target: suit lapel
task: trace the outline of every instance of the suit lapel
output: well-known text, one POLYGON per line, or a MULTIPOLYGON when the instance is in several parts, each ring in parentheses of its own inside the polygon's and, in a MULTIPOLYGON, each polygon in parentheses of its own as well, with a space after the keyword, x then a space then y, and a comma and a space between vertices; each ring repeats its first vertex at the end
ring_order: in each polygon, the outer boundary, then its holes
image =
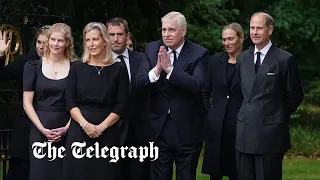
POLYGON ((227 68, 228 54, 226 53, 222 55, 220 59, 220 71, 219 75, 220 74, 224 84, 227 89, 228 89, 227 74, 227 68))
POLYGON ((236 72, 234 72, 234 74, 231 80, 231 82, 228 82, 227 80, 228 76, 227 72, 228 60, 229 58, 228 53, 227 53, 223 54, 223 55, 220 60, 221 66, 219 69, 221 70, 220 74, 223 80, 223 82, 227 90, 230 89, 229 93, 231 94, 233 89, 234 89, 234 88, 239 82, 239 74, 236 72), (230 88, 227 86, 230 85, 230 88))
MULTIPOLYGON (((255 75, 254 58, 254 48, 251 48, 248 52, 248 53, 244 55, 243 63, 244 63, 245 68, 243 73, 241 73, 247 75, 241 78, 245 78, 246 79, 242 81, 247 83, 244 84, 244 86, 246 90, 246 96, 244 97, 249 97, 254 81, 256 74, 255 75)), ((243 71, 242 69, 241 71, 243 71)))
POLYGON ((131 81, 131 85, 133 84, 134 86, 135 82, 135 79, 137 71, 138 71, 139 65, 140 60, 136 59, 135 55, 134 55, 133 51, 129 50, 129 61, 130 67, 131 81))
MULTIPOLYGON (((275 53, 275 49, 274 46, 271 46, 271 47, 267 53, 257 73, 251 90, 250 97, 249 99, 251 99, 254 95, 258 89, 265 78, 270 69, 273 65, 276 59, 275 53)), ((253 68, 254 70, 254 65, 253 68)))
POLYGON ((187 39, 186 39, 182 48, 179 56, 176 63, 175 64, 175 68, 182 69, 183 69, 189 60, 191 56, 191 49, 190 44, 187 39))

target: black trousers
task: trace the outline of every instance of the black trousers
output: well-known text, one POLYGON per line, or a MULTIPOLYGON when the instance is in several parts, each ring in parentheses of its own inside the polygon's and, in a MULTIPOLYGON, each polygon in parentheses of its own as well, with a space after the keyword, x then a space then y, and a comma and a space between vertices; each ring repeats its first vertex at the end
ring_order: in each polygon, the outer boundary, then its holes
POLYGON ((159 137, 154 144, 159 147, 159 156, 157 160, 150 162, 151 167, 151 180, 172 180, 173 170, 173 165, 175 162, 176 168, 176 180, 196 180, 196 171, 198 163, 198 159, 202 148, 202 143, 199 143, 191 145, 185 145, 180 143, 179 140, 178 135, 175 129, 174 120, 168 115, 159 137))
POLYGON ((29 178, 29 160, 28 160, 17 158, 12 157, 10 160, 9 165, 9 169, 6 176, 6 180, 28 180, 29 178))
MULTIPOLYGON (((119 170, 120 176, 119 174, 120 179, 118 180, 149 180, 150 178, 149 160, 148 158, 141 162, 137 159, 127 157, 124 159, 120 159, 118 163, 118 164, 120 171, 119 170)), ((139 148, 137 147, 144 146, 149 146, 143 140, 139 140, 135 134, 131 125, 129 125, 127 138, 124 144, 124 146, 128 146, 129 147, 133 146, 139 148)))
POLYGON ((250 154, 244 153, 237 151, 236 154, 237 159, 238 177, 239 180, 281 180, 282 178, 282 162, 284 155, 284 153, 262 154, 250 154))

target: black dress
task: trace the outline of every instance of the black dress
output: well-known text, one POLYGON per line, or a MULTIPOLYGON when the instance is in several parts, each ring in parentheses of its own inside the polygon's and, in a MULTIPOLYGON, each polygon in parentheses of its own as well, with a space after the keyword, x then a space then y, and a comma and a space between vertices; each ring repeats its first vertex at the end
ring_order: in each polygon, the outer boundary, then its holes
POLYGON ((222 176, 227 176, 232 180, 236 180, 237 178, 236 157, 235 146, 237 115, 239 109, 242 103, 243 99, 241 91, 239 75, 236 69, 236 65, 228 63, 229 57, 227 53, 222 53, 222 54, 211 56, 208 65, 208 73, 206 76, 205 84, 203 90, 204 97, 206 106, 208 110, 207 118, 208 128, 207 135, 205 143, 202 173, 210 175, 212 179, 221 179, 222 176), (212 101, 210 104, 210 97, 212 101))
MULTIPOLYGON (((55 80, 47 78, 42 72, 42 64, 40 60, 35 61, 31 61, 27 62, 25 66, 24 72, 23 91, 35 91, 34 104, 36 112, 40 120, 44 127, 48 129, 52 129, 56 128, 63 127, 67 124, 70 118, 70 114, 66 111, 65 100, 65 92, 67 84, 67 77, 59 80, 55 80)), ((47 156, 41 159, 36 158, 33 153, 32 144, 35 142, 40 142, 42 143, 47 142, 47 138, 32 124, 30 130, 30 173, 29 180, 54 180, 61 179, 62 163, 62 158, 57 158, 53 161, 49 161, 48 155, 47 148, 43 148, 43 153, 47 153, 47 156)), ((56 142, 51 144, 57 148, 65 145, 65 136, 63 136, 61 141, 56 142)))
MULTIPOLYGON (((85 63, 81 63, 74 66, 71 70, 69 78, 66 96, 66 102, 68 111, 75 107, 79 108, 84 118, 89 122, 95 125, 100 124, 112 112, 122 116, 128 98, 129 90, 129 84, 128 73, 125 65, 117 62, 109 66, 102 67, 92 66, 85 63)), ((111 148, 113 146, 118 146, 120 142, 118 123, 116 123, 105 130, 99 138, 90 138, 76 121, 72 119, 68 133, 67 141, 66 143, 67 153, 64 159, 63 180, 102 180, 117 180, 116 173, 116 167, 114 163, 110 162, 110 156, 106 157, 99 156, 95 156, 94 152, 92 153, 93 157, 89 158, 85 156, 82 158, 78 158, 73 154, 75 149, 71 147, 73 143, 81 143, 85 142, 85 147, 82 148, 82 153, 85 153, 87 148, 91 146, 94 147, 95 142, 99 144, 99 150, 105 147, 111 148)), ((81 150, 77 152, 81 154, 81 150)), ((110 154, 109 150, 106 154, 110 154)))

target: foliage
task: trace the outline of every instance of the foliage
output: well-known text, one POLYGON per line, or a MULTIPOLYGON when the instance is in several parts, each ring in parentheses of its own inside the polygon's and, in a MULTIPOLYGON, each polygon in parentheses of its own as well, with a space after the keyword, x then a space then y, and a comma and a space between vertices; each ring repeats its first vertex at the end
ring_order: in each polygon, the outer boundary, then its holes
POLYGON ((185 14, 186 18, 189 22, 188 26, 189 32, 187 35, 187 37, 205 47, 209 49, 212 54, 223 51, 223 47, 221 41, 221 33, 223 26, 224 26, 235 20, 235 16, 239 15, 239 11, 235 9, 227 9, 224 0, 202 0, 198 1, 193 1, 191 4, 190 2, 183 12, 185 14))
POLYGON ((305 99, 306 102, 316 105, 320 105, 320 80, 316 80, 318 81, 315 81, 311 83, 310 84, 308 89, 310 89, 308 93, 306 94, 305 99))
POLYGON ((301 156, 319 158, 320 156, 320 120, 319 122, 320 114, 320 106, 314 106, 316 105, 307 104, 305 100, 292 117, 290 123, 290 129, 292 148, 286 155, 293 156, 301 156))
POLYGON ((296 125, 291 127, 290 131, 291 137, 291 141, 292 149, 286 154, 288 155, 309 157, 313 157, 317 158, 320 157, 320 134, 319 130, 314 128, 315 127, 308 126, 296 125))
POLYGON ((318 80, 320 77, 320 72, 318 71, 320 54, 319 50, 320 46, 320 1, 316 0, 278 0, 271 6, 268 9, 274 16, 276 23, 276 27, 275 31, 273 35, 276 41, 275 42, 278 46, 290 52, 296 56, 298 61, 300 65, 300 70, 302 78, 306 87, 315 80, 318 80))

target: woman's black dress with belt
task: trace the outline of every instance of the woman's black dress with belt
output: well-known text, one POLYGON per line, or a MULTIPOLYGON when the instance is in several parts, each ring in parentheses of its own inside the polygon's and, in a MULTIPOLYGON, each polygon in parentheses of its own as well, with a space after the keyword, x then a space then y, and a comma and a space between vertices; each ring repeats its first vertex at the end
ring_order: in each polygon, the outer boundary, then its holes
MULTIPOLYGON (((36 61, 31 61, 27 62, 24 69, 23 88, 24 91, 34 91, 34 104, 35 110, 43 126, 48 129, 51 129, 63 127, 67 124, 70 119, 70 114, 66 110, 65 95, 67 84, 67 77, 56 80, 46 77, 42 72, 42 63, 41 59, 36 61)), ((30 171, 29 180, 52 180, 61 179, 62 163, 62 158, 53 159, 49 157, 48 143, 44 149, 38 148, 34 148, 33 144, 38 142, 41 143, 47 143, 48 139, 36 128, 34 124, 31 124, 29 141, 30 155, 30 171), (40 150, 42 151, 38 154, 46 154, 45 158, 37 158, 33 152, 40 150)), ((65 145, 65 136, 63 136, 60 141, 52 143, 52 147, 59 148, 65 145)), ((70 70, 71 68, 74 63, 70 63, 70 70)))
POLYGON ((207 134, 205 145, 202 173, 209 174, 213 177, 219 178, 223 176, 228 176, 233 179, 237 179, 235 144, 235 139, 237 116, 238 111, 242 103, 243 98, 240 86, 239 77, 236 68, 236 64, 232 64, 228 62, 229 57, 227 53, 222 53, 222 54, 211 56, 208 63, 208 71, 205 82, 203 93, 204 98, 207 109, 207 121, 208 125, 207 134), (212 101, 210 104, 210 97, 212 101))
MULTIPOLYGON (((67 110, 70 110, 75 107, 79 108, 84 118, 89 122, 95 125, 99 124, 106 119, 111 112, 115 113, 121 116, 125 108, 128 99, 129 91, 129 80, 127 70, 124 64, 116 62, 111 65, 103 67, 101 66, 93 66, 86 63, 82 63, 78 64, 71 69, 66 96, 67 110)), ((67 144, 66 142, 67 153, 64 159, 63 180, 98 180, 102 179, 107 180, 115 180, 119 179, 116 167, 114 162, 110 162, 110 156, 106 157, 100 154, 91 153, 92 157, 86 156, 80 158, 76 156, 75 157, 76 149, 72 148, 71 147, 73 143, 85 143, 85 147, 77 149, 79 153, 76 154, 84 154, 89 147, 96 147, 95 144, 100 146, 97 148, 100 150, 105 147, 110 148, 114 146, 118 146, 120 142, 120 131, 119 133, 118 122, 109 127, 97 138, 90 138, 76 121, 72 120, 68 131, 67 144)), ((108 150, 108 156, 110 153, 108 150)))

